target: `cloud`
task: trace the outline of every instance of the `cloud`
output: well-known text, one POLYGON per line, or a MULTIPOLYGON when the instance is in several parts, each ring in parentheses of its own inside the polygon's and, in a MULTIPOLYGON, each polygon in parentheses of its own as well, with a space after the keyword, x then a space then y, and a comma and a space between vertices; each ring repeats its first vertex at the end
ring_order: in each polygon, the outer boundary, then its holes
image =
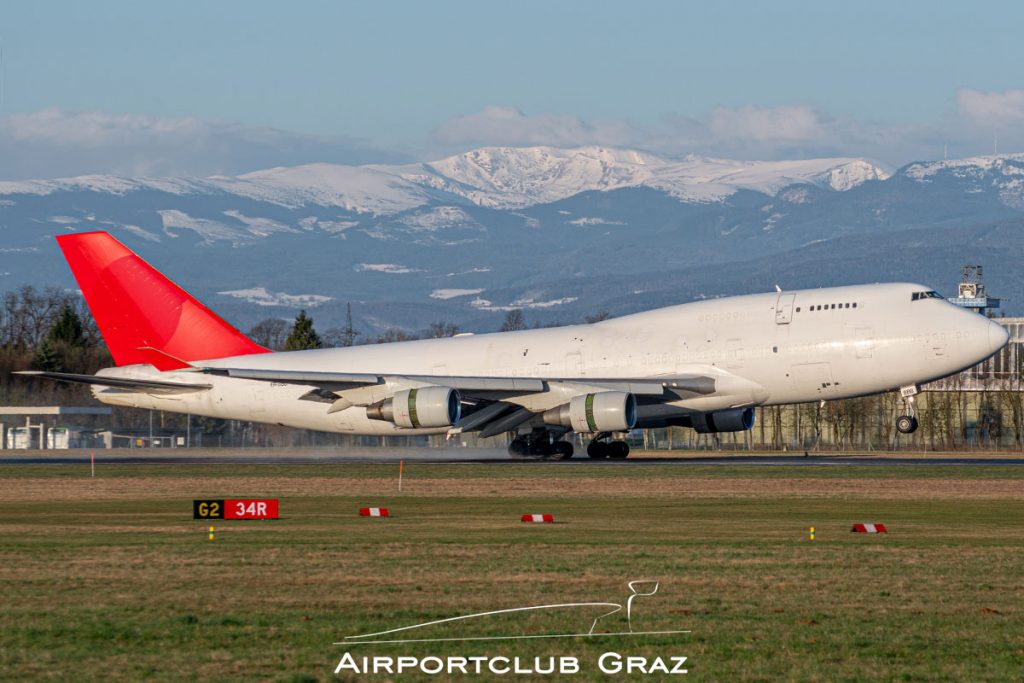
POLYGON ((0 117, 0 179, 46 178, 101 173, 150 176, 236 174, 279 165, 293 165, 320 161, 352 164, 397 162, 407 160, 404 156, 375 149, 358 139, 300 134, 266 127, 250 127, 239 123, 211 121, 193 117, 176 118, 91 111, 73 113, 50 107, 37 112, 0 117))
POLYGON ((865 121, 835 115, 807 105, 716 107, 698 119, 668 114, 655 124, 643 125, 621 120, 587 121, 575 116, 552 113, 527 114, 512 107, 490 106, 477 113, 452 118, 433 132, 434 155, 453 153, 471 146, 496 145, 610 146, 635 148, 670 157, 694 154, 731 158, 776 160, 824 157, 862 157, 895 167, 914 161, 940 159, 947 148, 951 156, 972 156, 992 153, 994 132, 998 134, 1000 152, 1024 152, 1024 90, 991 92, 963 89, 956 93, 955 106, 934 113, 932 120, 904 123, 865 121))
POLYGON ((863 145, 873 149, 854 152, 855 156, 870 155, 878 145, 879 132, 866 130, 852 121, 836 119, 804 104, 774 107, 743 106, 735 108, 717 107, 701 120, 678 116, 667 116, 655 125, 643 126, 627 121, 608 120, 589 122, 574 116, 549 113, 528 115, 512 107, 490 106, 477 113, 452 118, 433 132, 433 141, 449 153, 454 148, 484 145, 526 145, 631 147, 669 155, 693 153, 741 158, 798 158, 812 156, 836 156, 863 145))
POLYGON ((459 147, 478 145, 521 146, 544 145, 572 147, 593 144, 612 146, 627 146, 634 143, 642 133, 636 127, 626 121, 612 121, 588 123, 575 116, 547 113, 530 116, 513 107, 493 105, 484 108, 481 112, 455 117, 441 125, 433 134, 434 141, 444 146, 459 147))
POLYGON ((825 140, 832 135, 828 124, 817 111, 805 106, 784 106, 772 108, 745 106, 733 109, 722 107, 715 108, 709 116, 708 129, 715 138, 745 140, 762 143, 767 142, 813 142, 825 140))
POLYGON ((1008 90, 1001 92, 985 92, 964 88, 957 91, 956 96, 957 107, 961 114, 972 122, 995 127, 1024 123, 1024 90, 1008 90))
MULTIPOLYGON (((625 119, 588 120, 571 114, 545 112, 529 114, 511 106, 491 105, 478 112, 453 117, 434 130, 416 157, 426 160, 484 145, 521 146, 548 145, 566 147, 593 145, 638 149, 669 157, 695 154, 742 159, 788 159, 842 156, 864 157, 896 166, 912 161, 941 158, 945 147, 953 157, 991 154, 996 133, 1000 152, 1024 152, 1024 89, 987 92, 965 87, 957 91, 949 109, 935 112, 931 121, 905 123, 869 122, 838 116, 808 105, 717 107, 696 118, 671 113, 644 125, 625 119)), ((149 176, 237 174, 271 167, 316 162, 353 164, 409 162, 409 156, 380 150, 356 138, 319 136, 193 117, 161 117, 93 111, 71 112, 54 108, 0 117, 0 181, 106 173, 149 176)))

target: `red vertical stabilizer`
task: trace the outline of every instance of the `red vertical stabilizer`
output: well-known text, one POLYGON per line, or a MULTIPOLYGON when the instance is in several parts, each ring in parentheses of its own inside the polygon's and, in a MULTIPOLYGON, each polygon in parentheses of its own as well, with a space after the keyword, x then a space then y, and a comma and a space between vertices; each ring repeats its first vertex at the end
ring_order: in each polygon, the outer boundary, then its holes
POLYGON ((162 371, 187 367, 190 361, 270 352, 249 339, 106 232, 90 232, 57 236, 57 240, 117 365, 152 364, 162 371))

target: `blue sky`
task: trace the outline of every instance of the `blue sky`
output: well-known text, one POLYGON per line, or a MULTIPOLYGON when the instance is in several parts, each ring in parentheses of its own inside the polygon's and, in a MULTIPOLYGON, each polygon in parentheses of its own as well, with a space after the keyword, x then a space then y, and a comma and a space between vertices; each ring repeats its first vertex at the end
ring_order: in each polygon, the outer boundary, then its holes
MULTIPOLYGON (((311 159, 319 145, 332 162, 428 158, 483 144, 602 144, 641 147, 671 156, 691 152, 741 157, 864 155, 893 164, 941 155, 944 144, 957 156, 991 152, 991 139, 999 133, 1005 151, 1024 151, 1024 39, 1024 3, 859 2, 477 2, 311 2, 289 3, 7 2, 0 6, 0 40, 4 53, 0 154, 35 154, 44 161, 7 164, 0 156, 0 177, 60 167, 61 143, 72 161, 98 145, 109 144, 112 162, 179 147, 174 162, 153 165, 152 172, 235 172, 273 161, 276 148, 284 164, 311 159), (263 151, 247 154, 232 147, 227 168, 211 166, 217 144, 244 146, 247 141, 263 151), (168 132, 206 139, 191 170, 179 138, 168 137, 168 132), (117 147, 118 126, 127 127, 131 151, 117 147)), ((106 172, 98 152, 78 165, 106 172)))

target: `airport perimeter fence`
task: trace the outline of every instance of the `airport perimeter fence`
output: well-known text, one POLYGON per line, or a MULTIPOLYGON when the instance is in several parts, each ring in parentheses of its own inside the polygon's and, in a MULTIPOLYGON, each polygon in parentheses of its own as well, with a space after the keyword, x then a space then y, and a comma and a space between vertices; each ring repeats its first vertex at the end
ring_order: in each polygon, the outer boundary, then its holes
MULTIPOLYGON (((701 435, 686 427, 633 430, 627 438, 634 451, 806 452, 941 451, 1024 451, 1024 391, 1016 388, 982 389, 962 386, 922 392, 916 399, 919 428, 913 435, 898 434, 894 425, 905 408, 898 394, 806 404, 757 408, 755 426, 749 431, 701 435)), ((482 439, 475 434, 420 436, 362 436, 310 431, 259 423, 219 420, 152 411, 115 409, 111 417, 82 419, 70 447, 173 448, 320 448, 333 449, 389 447, 505 448, 511 435, 482 439)), ((577 453, 583 453, 590 436, 573 434, 567 437, 577 445, 577 453)), ((39 418, 48 430, 70 426, 52 418, 39 418)), ((38 442, 23 447, 38 449, 38 442)))
POLYGON ((920 426, 914 434, 899 434, 896 429, 896 420, 904 411, 901 399, 895 394, 820 403, 757 408, 754 428, 745 432, 701 435, 685 428, 642 430, 630 440, 633 447, 654 450, 687 450, 796 452, 951 451, 1024 451, 1024 393, 1017 391, 980 392, 928 391, 918 395, 916 411, 920 426))
MULTIPOLYGON (((916 413, 920 426, 913 435, 899 434, 895 428, 897 417, 905 412, 901 398, 895 393, 876 396, 818 403, 757 408, 754 429, 742 432, 701 435, 686 427, 635 430, 627 437, 633 450, 673 451, 865 452, 902 450, 915 451, 1024 451, 1024 392, 1019 389, 980 390, 960 388, 923 392, 916 397, 916 413)), ((400 436, 372 437, 308 432, 248 423, 225 431, 215 443, 207 436, 204 445, 327 447, 430 447, 505 448, 510 438, 509 434, 482 440, 474 434, 463 434, 449 440, 443 435, 410 437, 400 436)), ((582 454, 590 435, 569 435, 582 454)))

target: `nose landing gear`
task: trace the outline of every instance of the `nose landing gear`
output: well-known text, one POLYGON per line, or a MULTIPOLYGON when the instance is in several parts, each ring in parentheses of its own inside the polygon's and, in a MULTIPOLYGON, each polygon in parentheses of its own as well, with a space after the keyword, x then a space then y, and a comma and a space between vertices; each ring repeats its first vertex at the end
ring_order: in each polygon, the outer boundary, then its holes
POLYGON ((919 391, 917 385, 910 385, 912 386, 902 387, 900 391, 907 413, 898 417, 896 423, 897 431, 902 434, 910 434, 915 432, 918 428, 919 424, 916 417, 915 396, 919 391))
POLYGON ((902 434, 910 434, 916 431, 919 425, 917 418, 911 415, 901 415, 896 422, 897 431, 902 434))

